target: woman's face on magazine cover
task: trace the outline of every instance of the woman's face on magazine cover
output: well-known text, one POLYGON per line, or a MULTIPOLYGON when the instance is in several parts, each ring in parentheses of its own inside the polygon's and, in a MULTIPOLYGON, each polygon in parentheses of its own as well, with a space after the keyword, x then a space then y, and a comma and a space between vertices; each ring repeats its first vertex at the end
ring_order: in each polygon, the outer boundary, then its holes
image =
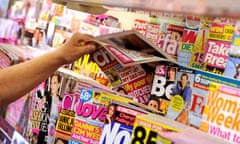
POLYGON ((53 95, 57 95, 58 93, 59 88, 60 86, 60 82, 58 80, 58 76, 54 75, 51 80, 51 92, 53 95))
POLYGON ((168 72, 169 81, 170 80, 175 80, 176 72, 174 68, 170 68, 168 72))
POLYGON ((115 106, 111 105, 109 108, 108 114, 111 116, 113 116, 115 112, 115 106))

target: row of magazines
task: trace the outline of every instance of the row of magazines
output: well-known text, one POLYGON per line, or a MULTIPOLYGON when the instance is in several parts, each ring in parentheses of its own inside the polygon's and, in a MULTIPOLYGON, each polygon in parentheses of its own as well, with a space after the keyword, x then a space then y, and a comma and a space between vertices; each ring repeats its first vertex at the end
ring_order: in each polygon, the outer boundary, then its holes
MULTIPOLYGON (((28 94, 17 101, 9 105, 4 116, 7 121, 21 134, 31 143, 56 143, 61 140, 64 143, 97 143, 104 144, 117 143, 121 144, 132 143, 144 143, 148 144, 150 142, 170 144, 170 141, 157 134, 162 131, 177 131, 190 130, 206 137, 217 143, 239 143, 239 99, 240 93, 238 80, 183 66, 176 61, 164 52, 158 49, 149 41, 136 31, 131 30, 97 37, 85 43, 94 43, 99 48, 96 52, 82 57, 72 64, 64 66, 28 94), (16 108, 18 112, 16 115, 16 108)), ((6 45, 2 44, 0 48, 3 54, 7 55, 6 45)), ((5 63, 8 61, 1 58, 5 63)))

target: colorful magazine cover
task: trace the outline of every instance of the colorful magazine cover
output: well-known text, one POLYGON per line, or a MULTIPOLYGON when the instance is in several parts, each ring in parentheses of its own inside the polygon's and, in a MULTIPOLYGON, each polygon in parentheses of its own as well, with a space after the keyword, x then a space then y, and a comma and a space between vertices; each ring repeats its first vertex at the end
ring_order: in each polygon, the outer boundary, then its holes
POLYGON ((101 140, 100 138, 99 144, 112 144, 116 143, 121 144, 125 144, 130 143, 131 139, 132 132, 132 128, 123 124, 117 122, 113 122, 110 124, 105 125, 101 135, 101 140))
POLYGON ((98 144, 99 142, 102 131, 102 126, 100 126, 90 123, 83 119, 76 118, 74 121, 74 122, 71 135, 71 140, 75 140, 73 141, 89 144, 98 144))
POLYGON ((232 40, 231 47, 229 53, 228 60, 227 58, 226 66, 224 72, 224 76, 225 76, 236 79, 240 79, 240 34, 239 30, 240 26, 240 22, 238 21, 237 20, 235 27, 234 34, 232 40))
POLYGON ((194 48, 191 59, 189 65, 191 67, 201 69, 203 61, 205 50, 206 43, 208 38, 208 34, 210 25, 210 20, 208 18, 204 18, 202 17, 200 21, 198 33, 195 41, 194 48))
POLYGON ((204 109, 202 123, 201 122, 201 127, 200 129, 206 132, 211 135, 213 135, 224 141, 232 143, 239 143, 239 115, 238 110, 240 109, 239 100, 239 89, 237 88, 227 86, 222 84, 212 83, 210 88, 208 97, 207 102, 204 109))
POLYGON ((182 40, 182 38, 184 29, 185 28, 181 25, 172 24, 164 22, 160 24, 162 25, 160 29, 160 35, 159 37, 156 45, 165 52, 171 56, 175 59, 177 60, 178 55, 178 51, 180 44, 180 43, 182 40))
POLYGON ((150 95, 150 91, 151 87, 153 74, 152 75, 150 71, 154 68, 146 65, 145 66, 144 68, 142 65, 136 65, 131 67, 127 67, 125 68, 114 59, 106 50, 102 49, 100 49, 100 50, 94 53, 93 56, 94 61, 97 63, 104 73, 108 78, 111 84, 113 90, 123 95, 128 96, 137 101, 141 103, 147 103, 148 100, 150 95))
POLYGON ((168 118, 179 122, 184 124, 189 125, 189 110, 191 105, 192 97, 192 91, 194 79, 195 74, 193 69, 181 68, 179 68, 177 72, 176 78, 176 82, 172 90, 172 96, 170 102, 168 106, 168 110, 166 116, 168 118))
POLYGON ((161 136, 161 133, 164 132, 170 133, 173 132, 186 132, 190 134, 191 133, 194 138, 192 137, 188 137, 195 139, 193 140, 201 143, 201 142, 206 140, 207 142, 209 141, 213 143, 220 144, 225 144, 227 143, 217 138, 206 133, 191 127, 185 125, 180 123, 166 118, 158 115, 153 114, 149 114, 140 116, 137 116, 134 124, 134 128, 131 139, 131 144, 141 143, 144 144, 154 143, 157 144, 171 144, 175 142, 172 142, 172 141, 161 136))
POLYGON ((14 127, 13 127, 2 117, 0 117, 0 143, 6 144, 10 144, 15 130, 14 127))
POLYGON ((206 44, 205 54, 204 54, 202 70, 209 71, 218 74, 223 75, 227 60, 231 45, 232 39, 234 32, 234 26, 228 24, 224 24, 216 23, 213 22, 210 27, 208 35, 208 40, 206 44))
POLYGON ((14 131, 12 139, 11 144, 29 144, 29 143, 21 134, 16 131, 14 131))
POLYGON ((185 127, 181 124, 177 123, 174 121, 167 119, 163 117, 151 114, 149 114, 147 115, 137 116, 135 121, 131 138, 131 144, 139 143, 146 144, 152 143, 167 144, 171 144, 173 143, 169 140, 160 136, 161 132, 164 131, 170 131, 168 132, 175 131, 173 132, 179 131, 183 131, 181 130, 185 127))
POLYGON ((69 76, 69 77, 66 78, 66 82, 65 89, 61 89, 63 90, 63 95, 62 100, 59 104, 58 107, 59 113, 57 118, 55 127, 55 131, 50 131, 53 136, 51 140, 56 142, 57 141, 63 141, 64 143, 68 143, 68 142, 71 138, 72 129, 75 117, 75 106, 78 100, 79 96, 79 82, 75 79, 69 76))
POLYGON ((108 79, 97 64, 97 63, 92 60, 89 54, 87 54, 81 57, 72 64, 72 71, 78 74, 80 74, 91 78, 108 87, 110 87, 110 83, 108 79))
POLYGON ((195 17, 187 16, 184 28, 182 40, 180 46, 178 50, 178 55, 177 59, 178 63, 183 64, 181 65, 189 66, 192 55, 194 51, 194 45, 196 41, 199 29, 200 22, 200 18, 199 17, 195 17))
POLYGON ((189 71, 194 71, 194 78, 189 82, 193 83, 192 88, 191 87, 192 91, 191 102, 188 109, 188 123, 185 123, 193 127, 198 129, 200 128, 203 117, 203 112, 206 105, 209 93, 210 88, 212 87, 211 83, 215 83, 227 85, 227 86, 235 88, 239 88, 239 81, 237 80, 232 79, 208 72, 202 71, 202 70, 184 67, 181 67, 189 71))
POLYGON ((59 110, 59 105, 61 104, 63 97, 63 92, 65 87, 64 86, 64 76, 60 73, 56 72, 48 78, 46 91, 45 92, 48 98, 49 111, 48 112, 48 123, 49 121, 47 128, 47 142, 49 143, 53 143, 54 139, 54 135, 56 123, 59 115, 60 109, 59 110))
POLYGON ((117 143, 121 144, 130 143, 132 131, 136 116, 146 114, 147 112, 135 106, 129 104, 113 101, 112 101, 110 105, 108 107, 108 111, 106 115, 105 116, 105 125, 104 125, 99 144, 112 144, 117 143))
POLYGON ((229 51, 230 51, 231 44, 228 42, 219 41, 213 40, 208 40, 206 46, 206 48, 203 61, 203 66, 202 68, 203 70, 218 74, 223 75, 227 60, 229 51))
POLYGON ((21 135, 25 135, 27 128, 26 126, 29 120, 27 119, 29 118, 30 106, 29 108, 30 102, 29 96, 28 94, 24 96, 13 102, 8 105, 6 112, 5 118, 11 126, 15 128, 21 135))
POLYGON ((192 92, 191 106, 189 108, 189 125, 195 128, 199 129, 201 124, 202 118, 203 120, 203 115, 204 107, 205 107, 208 96, 209 86, 210 88, 210 82, 208 78, 205 77, 207 76, 203 74, 205 73, 201 73, 201 70, 197 70, 199 69, 195 70, 195 75, 193 83, 192 92))
POLYGON ((49 119, 49 98, 47 94, 45 93, 46 87, 46 81, 44 81, 38 86, 33 89, 30 93, 30 108, 29 117, 28 116, 29 120, 27 127, 27 131, 26 136, 27 140, 32 143, 32 140, 39 144, 42 143, 47 143, 47 132, 49 119))
POLYGON ((157 65, 156 66, 155 73, 151 90, 151 95, 149 100, 148 105, 149 106, 155 109, 160 111, 162 115, 164 115, 166 114, 168 110, 168 106, 170 102, 170 100, 172 96, 172 89, 173 89, 175 84, 178 67, 165 64, 159 64, 157 65))

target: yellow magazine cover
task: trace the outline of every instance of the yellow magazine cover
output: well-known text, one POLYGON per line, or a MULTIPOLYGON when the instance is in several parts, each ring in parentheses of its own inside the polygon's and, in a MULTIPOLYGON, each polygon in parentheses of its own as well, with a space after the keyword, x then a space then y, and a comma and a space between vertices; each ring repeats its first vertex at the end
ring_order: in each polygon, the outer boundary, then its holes
POLYGON ((186 126, 184 125, 168 119, 161 116, 159 116, 152 114, 146 114, 148 115, 137 116, 134 123, 132 135, 131 139, 131 144, 147 144, 151 143, 158 144, 172 144, 172 142, 171 141, 160 136, 161 132, 168 131, 173 131, 177 132, 183 130, 181 129, 185 129, 186 126))

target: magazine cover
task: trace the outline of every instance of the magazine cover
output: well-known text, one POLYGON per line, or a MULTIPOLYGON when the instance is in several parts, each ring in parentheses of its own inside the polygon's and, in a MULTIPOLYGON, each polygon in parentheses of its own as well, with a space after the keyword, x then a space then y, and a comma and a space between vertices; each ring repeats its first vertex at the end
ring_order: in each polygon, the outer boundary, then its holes
POLYGON ((132 131, 132 128, 123 124, 116 122, 112 122, 111 124, 107 124, 105 125, 101 135, 101 140, 100 138, 99 144, 112 144, 116 143, 119 144, 123 144, 130 143, 132 131))
POLYGON ((45 91, 46 94, 48 98, 49 109, 48 113, 49 115, 48 120, 49 122, 47 128, 47 142, 49 143, 53 143, 54 137, 55 128, 57 119, 58 119, 59 113, 60 112, 59 105, 61 104, 63 97, 63 92, 65 87, 64 86, 64 76, 60 73, 56 72, 48 78, 47 83, 47 87, 45 91))
POLYGON ((145 37, 135 30, 130 30, 122 32, 121 32, 100 36, 96 37, 95 39, 96 39, 95 43, 97 43, 108 51, 121 65, 125 67, 143 63, 161 61, 166 61, 176 63, 176 61, 167 54, 161 49, 158 48, 158 47, 145 37))
POLYGON ((108 111, 106 115, 105 116, 105 123, 101 136, 99 144, 112 144, 116 143, 121 144, 130 143, 133 126, 135 121, 135 117, 139 115, 143 115, 147 113, 147 112, 142 109, 139 109, 139 108, 129 104, 113 101, 112 101, 110 105, 108 107, 108 111))
POLYGON ((102 131, 102 126, 96 125, 90 122, 86 122, 88 121, 80 118, 76 118, 74 121, 74 122, 71 135, 71 140, 78 142, 89 144, 98 144, 99 142, 102 131))
POLYGON ((152 143, 165 144, 172 144, 172 142, 171 141, 160 136, 161 132, 164 131, 170 131, 168 132, 175 131, 181 131, 184 127, 184 126, 171 120, 167 119, 166 118, 151 114, 149 114, 147 115, 137 116, 135 121, 131 138, 131 144, 139 143, 146 144, 152 143))
POLYGON ((200 23, 200 19, 199 17, 195 17, 187 16, 186 19, 183 33, 182 40, 179 47, 178 52, 177 62, 183 64, 181 65, 189 66, 192 55, 194 51, 194 45, 196 41, 199 29, 200 23))
POLYGON ((72 128, 73 126, 76 113, 75 107, 78 101, 79 97, 80 85, 79 81, 69 75, 69 77, 65 77, 66 79, 66 85, 63 87, 66 89, 62 89, 63 91, 63 97, 61 102, 59 103, 58 107, 59 113, 56 122, 56 127, 55 125, 56 130, 54 131, 50 131, 50 135, 51 133, 53 136, 51 140, 52 140, 52 142, 62 141, 62 142, 67 144, 71 138, 72 128))
POLYGON ((10 144, 13 136, 13 134, 15 130, 3 117, 0 117, 0 143, 6 144, 10 144))
POLYGON ((240 22, 238 21, 235 26, 235 29, 234 34, 232 40, 231 47, 229 53, 228 60, 227 58, 226 66, 224 72, 224 76, 225 76, 236 79, 240 79, 240 42, 239 44, 240 40, 240 34, 239 30, 240 26, 240 22))
POLYGON ((238 110, 240 109, 239 98, 240 97, 238 88, 231 87, 221 84, 211 83, 211 88, 210 88, 208 97, 206 105, 203 114, 203 119, 201 125, 201 129, 211 135, 213 135, 227 142, 234 143, 234 144, 239 143, 239 115, 238 110))
POLYGON ((192 92, 191 106, 189 108, 189 125, 195 128, 199 129, 201 124, 202 118, 203 120, 203 115, 204 107, 205 107, 208 96, 208 93, 210 85, 210 81, 207 77, 206 74, 202 73, 201 74, 201 70, 197 70, 199 69, 195 70, 195 75, 193 83, 192 92))
POLYGON ((147 25, 145 37, 150 40, 155 44, 156 44, 159 36, 160 26, 159 24, 154 24, 148 23, 147 25))
POLYGON ((29 142, 30 140, 30 143, 33 139, 34 137, 34 141, 38 144, 42 143, 43 144, 47 142, 47 132, 49 120, 49 98, 46 92, 45 93, 46 87, 46 81, 44 81, 38 86, 33 89, 30 93, 30 105, 29 120, 27 128, 27 132, 26 136, 29 142))
POLYGON ((226 24, 215 23, 213 22, 210 27, 208 35, 208 40, 206 44, 206 48, 203 60, 203 65, 202 69, 206 71, 209 71, 218 74, 223 75, 223 74, 226 64, 231 45, 232 39, 234 32, 234 26, 226 24))
POLYGON ((18 131, 21 135, 25 135, 27 130, 27 128, 26 126, 29 120, 28 117, 29 119, 30 106, 29 108, 30 103, 29 94, 26 94, 26 95, 11 103, 7 106, 7 108, 5 118, 8 123, 18 131))
POLYGON ((108 53, 105 49, 100 49, 92 55, 93 59, 99 66, 104 73, 108 78, 111 84, 112 88, 112 90, 122 95, 127 96, 141 103, 147 103, 149 99, 152 82, 153 74, 154 67, 152 66, 141 64, 143 65, 136 65, 129 67, 123 67, 119 62, 114 59, 112 55, 108 53))
POLYGON ((170 100, 172 96, 172 89, 174 88, 175 84, 178 67, 165 64, 158 64, 160 65, 156 65, 155 73, 151 90, 151 94, 150 98, 148 102, 148 106, 160 111, 162 115, 165 115, 167 113, 170 100))
POLYGON ((29 144, 29 143, 21 134, 16 131, 14 131, 12 139, 11 144, 29 144))
MULTIPOLYGON (((56 135, 58 137, 64 137, 65 140, 70 141, 74 141, 84 143, 91 143, 95 144, 98 143, 104 122, 104 118, 107 111, 106 104, 110 103, 109 102, 105 102, 101 100, 102 98, 102 94, 97 92, 94 90, 90 88, 85 88, 79 84, 76 84, 78 85, 74 88, 74 92, 69 93, 65 93, 65 96, 62 105, 62 109, 60 114, 61 116, 65 110, 66 112, 70 110, 72 114, 71 116, 64 114, 66 115, 64 116, 69 118, 60 119, 59 117, 57 124, 58 127, 56 135), (64 131, 62 126, 62 124, 66 125, 64 131), (66 120, 65 122, 62 120, 66 120)), ((74 81, 72 81, 73 85, 74 81)), ((79 83, 81 82, 76 82, 79 83)))
POLYGON ((135 19, 133 23, 133 25, 132 29, 137 31, 143 35, 144 37, 146 35, 146 31, 148 23, 147 21, 139 19, 135 19))
POLYGON ((180 44, 180 43, 182 40, 182 39, 184 28, 182 25, 171 24, 169 23, 163 22, 160 30, 160 35, 157 42, 157 46, 165 52, 171 56, 175 59, 177 60, 178 55, 178 51, 180 44))
POLYGON ((195 41, 194 48, 191 59, 189 65, 191 67, 201 69, 203 61, 205 50, 206 43, 208 38, 208 34, 210 25, 210 20, 208 18, 204 18, 202 17, 200 21, 198 33, 195 41))
POLYGON ((85 55, 81 57, 72 64, 72 71, 78 74, 85 75, 83 76, 89 77, 97 81, 101 84, 105 85, 106 87, 110 87, 110 83, 108 79, 104 73, 103 73, 101 68, 100 68, 96 62, 94 62, 89 54, 85 54, 85 55))
POLYGON ((172 96, 170 102, 168 106, 168 110, 166 116, 168 118, 179 122, 184 124, 189 125, 189 110, 191 105, 192 97, 192 91, 194 79, 195 74, 193 69, 181 68, 179 68, 177 72, 176 78, 176 82, 172 90, 172 96))
POLYGON ((206 46, 206 48, 203 61, 203 65, 202 69, 206 71, 207 71, 221 75, 223 75, 223 74, 226 64, 231 45, 229 42, 218 41, 214 40, 208 40, 206 46))
POLYGON ((71 137, 72 129, 75 117, 75 112, 70 110, 61 109, 60 113, 59 114, 58 118, 56 122, 56 127, 54 127, 54 131, 51 131, 52 135, 53 135, 51 140, 50 138, 49 141, 50 142, 54 143, 54 141, 55 141, 59 138, 60 138, 66 141, 67 143, 68 141, 71 137))

